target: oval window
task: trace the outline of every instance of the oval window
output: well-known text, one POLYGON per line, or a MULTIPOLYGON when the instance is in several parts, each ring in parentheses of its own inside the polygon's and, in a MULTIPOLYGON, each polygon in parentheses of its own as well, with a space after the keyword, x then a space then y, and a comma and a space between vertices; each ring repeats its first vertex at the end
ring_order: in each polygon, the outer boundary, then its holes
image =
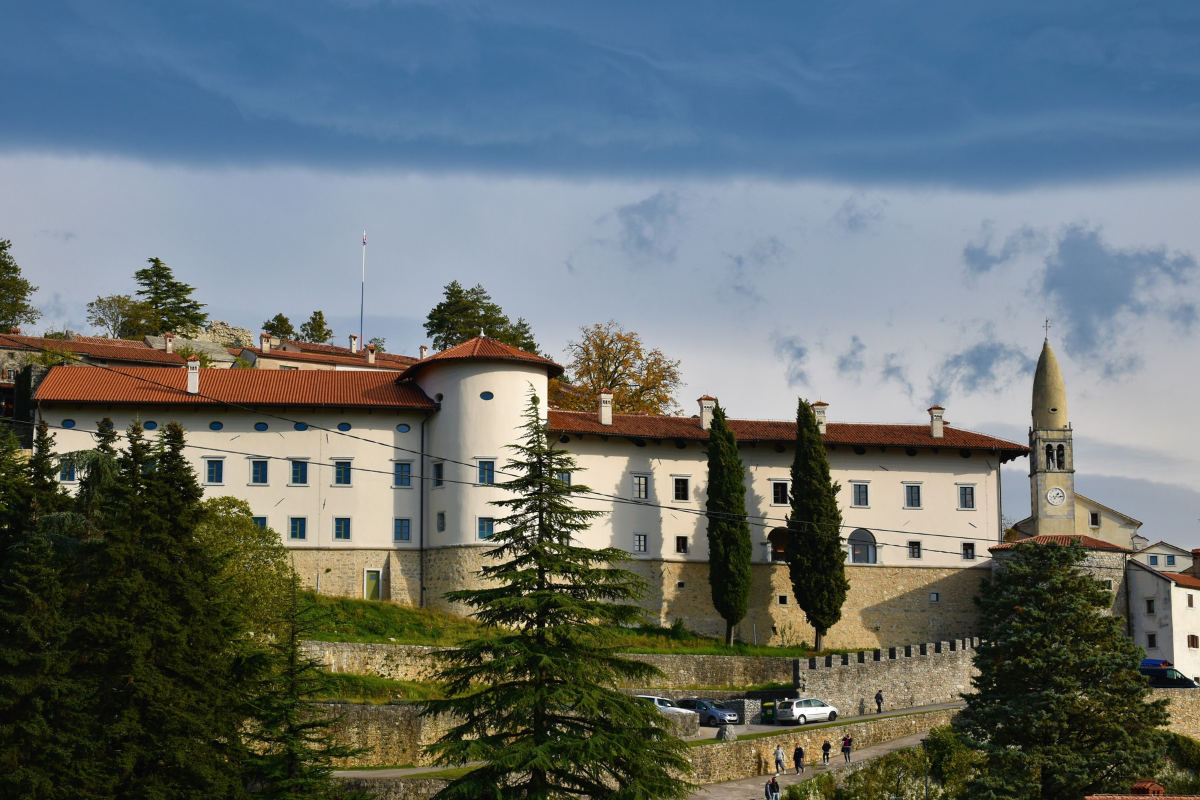
POLYGON ((217 431, 221 430, 224 424, 218 421, 213 421, 215 422, 211 422, 209 426, 210 430, 217 431))
POLYGON ((157 429, 158 423, 154 421, 146 421, 143 426, 145 430, 153 431, 157 429))
POLYGON ((294 424, 295 430, 300 431, 304 431, 308 429, 308 425, 306 423, 298 422, 294 424))
POLYGON ((406 433, 410 431, 410 425, 402 423, 397 426, 397 431, 402 433, 406 433))
POLYGON ((254 428, 257 431, 266 431, 268 428, 268 424, 264 422, 255 423, 254 428))
POLYGON ((480 394, 481 399, 485 400, 485 401, 493 399, 494 396, 492 392, 488 391, 485 391, 480 394))
POLYGON ((351 430, 351 426, 350 423, 343 422, 338 424, 337 427, 338 430, 343 432, 351 430))
POLYGON ((64 419, 61 424, 62 428, 69 429, 74 428, 76 424, 75 420, 69 419, 64 419))

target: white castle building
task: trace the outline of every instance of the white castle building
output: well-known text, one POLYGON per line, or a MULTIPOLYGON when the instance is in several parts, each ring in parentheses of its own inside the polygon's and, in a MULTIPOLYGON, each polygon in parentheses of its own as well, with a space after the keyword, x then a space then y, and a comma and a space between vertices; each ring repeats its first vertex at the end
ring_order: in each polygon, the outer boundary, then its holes
MULTIPOLYGON (((562 448, 574 454, 583 472, 576 477, 594 491, 579 504, 606 512, 583 537, 584 544, 625 549, 651 589, 645 604, 652 620, 716 634, 725 630, 709 599, 705 510, 708 430, 715 398, 701 397, 696 417, 613 414, 609 398, 602 394, 598 414, 545 408, 549 380, 563 369, 549 360, 482 336, 418 361, 399 373, 379 370, 200 370, 195 360, 186 369, 54 367, 36 389, 37 414, 53 428, 59 452, 90 449, 98 420, 109 416, 120 431, 136 420, 152 431, 175 419, 188 434, 188 453, 207 495, 230 495, 247 501, 259 522, 279 533, 307 585, 323 593, 444 608, 443 593, 473 584, 496 521, 507 446, 515 441, 532 390, 562 448)), ((991 568, 988 547, 1002 541, 1000 465, 1030 452, 1024 445, 952 427, 936 405, 922 424, 826 423, 827 404, 815 403, 844 517, 851 591, 841 620, 826 637, 830 647, 892 646, 972 635, 976 617, 971 599, 991 568)), ((755 582, 750 611, 738 630, 743 639, 782 644, 814 640, 792 595, 785 565, 780 563, 795 435, 795 422, 730 419, 746 469, 747 501, 755 544, 755 582)))

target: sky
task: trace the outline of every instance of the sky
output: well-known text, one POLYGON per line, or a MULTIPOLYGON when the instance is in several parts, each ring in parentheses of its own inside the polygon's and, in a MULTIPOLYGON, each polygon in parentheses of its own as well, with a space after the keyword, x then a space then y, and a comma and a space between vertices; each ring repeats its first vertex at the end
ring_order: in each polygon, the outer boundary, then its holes
MULTIPOLYGON (((695 414, 698 395, 715 394, 733 417, 790 418, 798 397, 825 400, 834 421, 922 422, 937 402, 951 424, 1026 442, 1033 366, 1047 331, 1065 372, 1080 492, 1143 521, 1148 538, 1200 548, 1200 429, 1193 421, 1200 294, 1200 5, 1181 3, 729 3, 660 4, 316 1, 181 4, 51 1, 0 6, 0 234, 38 290, 41 326, 87 331, 86 303, 97 296, 133 291, 132 275, 151 255, 163 258, 217 319, 253 329, 280 311, 297 323, 321 308, 341 341, 358 327, 362 230, 368 230, 366 336, 385 336, 389 351, 412 353, 425 341, 421 323, 447 282, 482 283, 510 315, 527 318, 543 351, 558 359, 583 325, 614 319, 682 363, 682 412, 695 414)), ((1028 513, 1027 463, 1005 469, 1005 513, 1016 519, 1028 513)))

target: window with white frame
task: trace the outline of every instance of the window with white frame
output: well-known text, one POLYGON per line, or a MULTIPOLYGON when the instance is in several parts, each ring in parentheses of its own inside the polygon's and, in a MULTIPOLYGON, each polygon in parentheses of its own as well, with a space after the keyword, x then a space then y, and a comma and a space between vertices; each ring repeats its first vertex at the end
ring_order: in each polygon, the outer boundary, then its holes
POLYGON ((1176 562, 1176 557, 1173 555, 1166 555, 1166 566, 1175 566, 1176 562))
POLYGON ((260 529, 265 529, 267 526, 267 517, 255 516, 252 519, 253 524, 260 529))
POLYGON ((772 489, 772 505, 789 505, 789 483, 785 481, 775 481, 771 483, 772 489))
POLYGON ((351 522, 350 518, 334 518, 334 540, 349 541, 351 538, 351 522))
POLYGON ((334 462, 334 484, 341 486, 349 486, 352 482, 352 462, 348 460, 340 460, 334 462))
POLYGON ((649 496, 649 476, 642 474, 632 475, 632 499, 639 500, 647 500, 649 496))
POLYGON ((207 459, 206 464, 205 483, 210 484, 223 484, 223 459, 207 459))
POLYGON ((1154 633, 1147 633, 1147 649, 1157 649, 1157 635, 1154 633))
POLYGON ((1100 527, 1100 516, 1099 512, 1089 512, 1089 527, 1096 528, 1100 527))
POLYGON ((687 554, 688 552, 689 538, 686 536, 675 536, 675 552, 678 554, 687 554))
POLYGON ((291 517, 289 520, 289 539, 294 540, 306 540, 307 519, 303 517, 291 517))
POLYGON ((976 557, 975 544, 971 542, 962 543, 962 560, 974 560, 976 557))
POLYGON ((940 603, 940 592, 934 591, 929 593, 929 603, 940 603))
POLYGON ((1157 555, 1149 555, 1149 564, 1152 566, 1158 566, 1159 562, 1157 555))
POLYGON ((560 471, 555 473, 555 477, 562 485, 569 487, 571 484, 571 471, 560 471))
POLYGON ((922 488, 920 484, 904 484, 904 502, 905 508, 912 509, 918 509, 922 508, 922 495, 921 490, 922 488))
POLYGON ((855 482, 851 484, 852 494, 852 506, 857 507, 869 507, 869 485, 864 482, 855 482))
POLYGON ((644 533, 635 533, 633 536, 633 551, 637 553, 648 553, 648 541, 649 535, 644 533))
POLYGON ((412 484, 412 462, 396 462, 394 465, 393 486, 401 488, 411 488, 412 484))
POLYGON ((394 522, 393 538, 395 542, 407 542, 411 540, 411 520, 407 518, 396 518, 394 522))
POLYGON ((486 517, 480 517, 478 520, 478 539, 490 539, 494 533, 494 518, 486 517))
POLYGON ((438 532, 444 532, 446 529, 446 517, 445 512, 437 512, 436 517, 436 528, 438 532))
POLYGON ((907 544, 908 558, 913 559, 922 559, 922 545, 920 541, 909 541, 907 544))
POLYGON ((251 460, 251 484, 265 485, 268 484, 268 461, 264 460, 251 460))
POLYGON ((1196 649, 1200 648, 1200 636, 1199 636, 1190 633, 1187 637, 1187 645, 1189 649, 1196 649))
POLYGON ((74 464, 65 462, 60 464, 59 475, 60 482, 67 483, 71 483, 76 481, 76 470, 74 464))
POLYGON ((493 485, 495 482, 495 460, 478 460, 478 476, 477 483, 480 485, 493 485))
POLYGON ((432 488, 442 488, 444 485, 444 463, 438 463, 432 464, 433 470, 432 488))
POLYGON ((690 478, 683 476, 677 476, 673 478, 673 497, 676 502, 685 502, 690 500, 690 478))
POLYGON ((958 506, 960 510, 975 510, 975 485, 958 485, 958 506))
POLYGON ((291 484, 296 485, 308 485, 308 462, 303 460, 293 460, 290 462, 291 470, 291 484))

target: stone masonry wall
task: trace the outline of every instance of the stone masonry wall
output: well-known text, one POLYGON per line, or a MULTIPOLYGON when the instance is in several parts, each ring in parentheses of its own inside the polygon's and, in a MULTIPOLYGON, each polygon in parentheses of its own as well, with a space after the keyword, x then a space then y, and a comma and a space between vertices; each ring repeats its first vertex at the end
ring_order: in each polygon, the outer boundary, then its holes
POLYGON ((319 661, 324 669, 330 672, 377 676, 393 680, 414 681, 429 680, 435 665, 429 654, 439 648, 424 646, 305 641, 301 645, 303 654, 319 661))
POLYGON ((387 550, 308 548, 290 548, 294 566, 305 589, 318 590, 323 595, 357 598, 364 598, 364 569, 377 569, 381 571, 382 599, 406 605, 417 605, 419 600, 420 554, 418 550, 387 550))
POLYGON ((1170 701, 1169 711, 1171 718, 1169 729, 1177 733, 1196 739, 1200 739, 1200 689, 1157 689, 1152 691, 1151 700, 1166 699, 1170 701))
POLYGON ((357 758, 337 760, 337 767, 417 765, 426 767, 434 761, 424 753, 424 747, 436 741, 451 727, 451 718, 444 715, 433 717, 422 717, 423 704, 375 705, 345 704, 341 705, 321 705, 323 711, 341 715, 341 720, 332 727, 331 731, 339 743, 347 746, 369 748, 368 752, 357 758))

